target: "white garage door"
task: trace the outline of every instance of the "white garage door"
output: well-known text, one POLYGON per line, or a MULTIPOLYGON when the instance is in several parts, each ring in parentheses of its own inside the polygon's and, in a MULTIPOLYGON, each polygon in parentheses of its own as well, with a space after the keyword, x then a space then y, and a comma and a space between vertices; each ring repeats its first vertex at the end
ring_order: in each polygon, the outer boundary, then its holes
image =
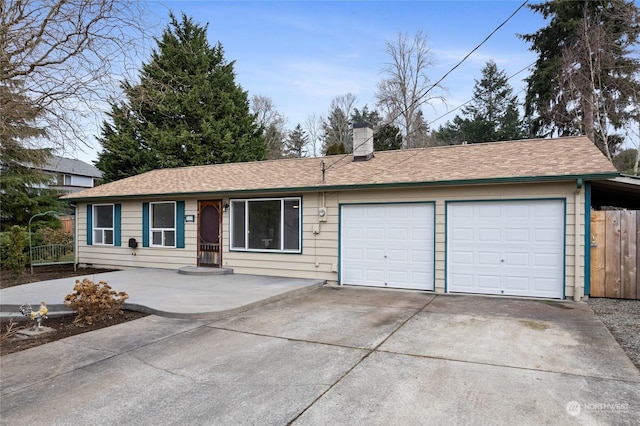
POLYGON ((384 204, 350 205, 341 206, 340 271, 341 284, 428 290, 434 290, 434 207, 432 203, 384 204))
POLYGON ((563 200, 534 200, 530 201, 463 202, 448 202, 447 207, 447 288, 449 292, 458 292, 555 298, 563 298, 564 276, 564 215, 565 205, 563 200))

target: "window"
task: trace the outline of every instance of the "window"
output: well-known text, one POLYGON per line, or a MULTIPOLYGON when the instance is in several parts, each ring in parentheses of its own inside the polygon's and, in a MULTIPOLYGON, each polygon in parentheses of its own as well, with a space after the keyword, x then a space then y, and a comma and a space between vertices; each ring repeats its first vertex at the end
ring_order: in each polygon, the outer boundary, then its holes
POLYGON ((235 200, 231 200, 231 248, 239 250, 275 251, 300 253, 300 246, 301 200, 298 196, 294 198, 235 200))
POLYGON ((93 205, 93 244, 100 245, 114 245, 114 204, 109 204, 107 205, 93 205))
POLYGON ((150 224, 151 246, 168 247, 176 247, 176 202, 163 202, 161 203, 150 203, 150 224))

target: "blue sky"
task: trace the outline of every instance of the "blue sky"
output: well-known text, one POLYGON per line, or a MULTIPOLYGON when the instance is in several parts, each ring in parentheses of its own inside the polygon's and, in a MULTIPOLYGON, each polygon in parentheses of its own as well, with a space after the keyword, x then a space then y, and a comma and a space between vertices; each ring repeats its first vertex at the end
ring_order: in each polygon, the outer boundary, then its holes
MULTIPOLYGON (((388 59, 384 44, 402 32, 412 36, 418 31, 426 33, 437 64, 429 73, 432 83, 441 77, 519 7, 522 1, 214 1, 163 1, 148 3, 161 23, 159 29, 167 25, 169 9, 177 14, 184 12, 202 24, 209 23, 209 41, 212 45, 219 41, 224 47, 226 59, 235 61, 236 81, 251 95, 262 95, 272 99, 278 111, 288 118, 287 128, 292 129, 298 123, 304 124, 310 113, 326 116, 331 100, 337 96, 352 93, 357 96, 356 106, 374 108, 376 83, 382 79, 381 69, 388 59)), ((493 59, 509 76, 532 63, 536 57, 516 35, 533 32, 545 25, 543 18, 524 7, 488 41, 442 83, 446 90, 447 105, 437 104, 423 109, 430 126, 434 128, 455 116, 455 112, 438 121, 432 121, 470 99, 474 82, 489 59, 493 59)), ((521 99, 524 95, 522 79, 528 75, 526 71, 509 80, 521 99)))

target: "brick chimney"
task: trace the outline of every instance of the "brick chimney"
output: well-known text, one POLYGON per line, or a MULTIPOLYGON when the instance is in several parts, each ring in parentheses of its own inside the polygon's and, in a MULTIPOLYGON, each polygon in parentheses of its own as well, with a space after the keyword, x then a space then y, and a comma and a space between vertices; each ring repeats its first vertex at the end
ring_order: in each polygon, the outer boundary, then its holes
POLYGON ((373 128, 369 123, 362 122, 353 124, 353 161, 367 161, 374 157, 373 128))

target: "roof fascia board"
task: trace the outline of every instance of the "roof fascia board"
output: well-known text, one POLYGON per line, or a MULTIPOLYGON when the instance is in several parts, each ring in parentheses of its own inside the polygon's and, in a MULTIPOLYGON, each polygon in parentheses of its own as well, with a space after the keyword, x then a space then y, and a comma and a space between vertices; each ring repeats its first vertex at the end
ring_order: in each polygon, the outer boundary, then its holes
POLYGON ((144 198, 173 197, 177 196, 182 197, 202 196, 203 197, 216 196, 220 197, 225 196, 259 193, 315 192, 320 191, 352 190, 365 189, 387 189, 421 187, 476 185, 545 182, 562 182, 580 179, 585 180, 600 180, 620 176, 618 172, 582 175, 538 176, 461 180, 393 183, 346 185, 322 185, 307 187, 291 187, 256 189, 249 189, 225 191, 198 192, 159 193, 89 197, 78 197, 68 196, 62 199, 72 201, 87 201, 117 199, 140 199, 144 198))

